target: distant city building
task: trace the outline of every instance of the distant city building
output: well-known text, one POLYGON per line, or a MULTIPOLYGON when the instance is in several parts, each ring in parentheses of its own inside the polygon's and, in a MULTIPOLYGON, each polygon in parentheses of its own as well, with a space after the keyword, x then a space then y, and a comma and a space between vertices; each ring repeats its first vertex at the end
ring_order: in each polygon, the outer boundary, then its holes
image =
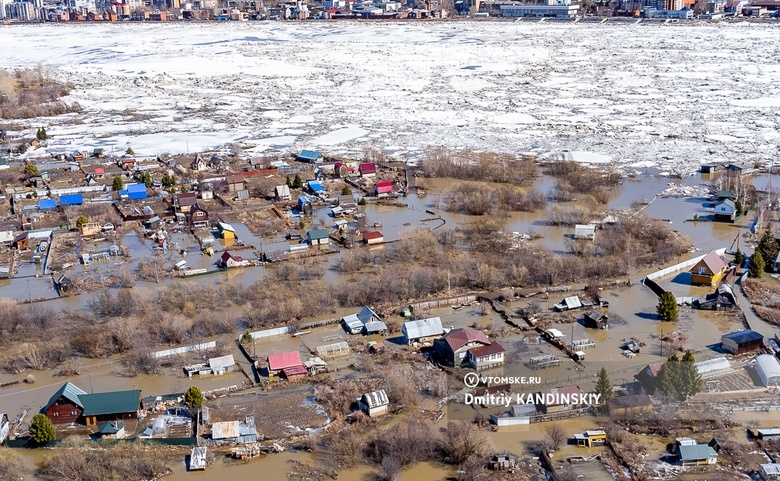
POLYGON ((38 20, 38 12, 33 2, 14 2, 5 4, 5 16, 10 19, 25 21, 38 20))
POLYGON ((547 0, 545 4, 528 5, 524 4, 501 5, 501 17, 538 17, 561 18, 572 18, 576 17, 579 9, 579 5, 572 5, 570 0, 547 0))

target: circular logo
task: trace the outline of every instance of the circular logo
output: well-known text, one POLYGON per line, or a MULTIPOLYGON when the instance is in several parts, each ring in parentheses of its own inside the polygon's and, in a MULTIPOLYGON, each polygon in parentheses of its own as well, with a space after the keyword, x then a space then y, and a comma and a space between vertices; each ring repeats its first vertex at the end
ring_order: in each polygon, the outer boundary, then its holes
POLYGON ((480 380, 479 375, 475 374, 477 373, 469 372, 471 373, 467 373, 464 377, 464 382, 465 386, 469 388, 473 388, 477 386, 478 385, 480 380))

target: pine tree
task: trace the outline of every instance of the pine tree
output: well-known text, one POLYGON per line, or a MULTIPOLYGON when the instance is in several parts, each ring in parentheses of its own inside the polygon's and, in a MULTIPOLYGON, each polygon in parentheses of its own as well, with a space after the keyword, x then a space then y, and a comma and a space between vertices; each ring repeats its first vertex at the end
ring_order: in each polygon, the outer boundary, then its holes
POLYGON ((658 375, 658 381, 657 392, 666 397, 679 399, 680 394, 679 390, 680 382, 680 366, 679 359, 676 354, 669 357, 662 367, 658 375))
POLYGON ((657 313, 661 321, 667 322, 676 321, 679 315, 676 298, 672 292, 666 291, 660 296, 658 305, 657 306, 657 313))
POLYGON ((757 248, 755 252, 760 252, 762 258, 765 262, 770 261, 775 259, 780 251, 780 246, 770 231, 766 230, 762 235, 757 248))
POLYGON ((741 268, 744 262, 744 256, 742 252, 739 249, 735 252, 734 257, 734 261, 737 266, 741 268))
POLYGON ((602 395, 599 400, 600 407, 606 405, 609 400, 613 394, 613 389, 606 369, 602 367, 598 374, 597 382, 595 388, 595 393, 602 395))
POLYGON ((680 400, 683 401, 701 392, 703 387, 703 381, 695 365, 695 359, 691 351, 686 351, 679 366, 679 372, 680 384, 678 390, 680 400))
POLYGON ((124 185, 123 179, 119 176, 118 176, 113 179, 113 181, 112 186, 115 191, 118 191, 123 189, 124 185))
POLYGON ((128 147, 126 151, 126 154, 131 156, 134 155, 134 150, 130 147, 128 147))
POLYGON ((48 443, 56 438, 56 431, 52 422, 46 415, 39 413, 34 416, 31 422, 29 430, 33 442, 40 445, 48 443))
POLYGON ((753 278, 758 278, 762 277, 765 266, 765 262, 760 250, 756 250, 750 259, 749 269, 749 276, 753 278))
POLYGON ((292 180, 289 175, 287 175, 286 180, 286 185, 291 188, 292 188, 293 184, 292 185, 292 180))
POLYGON ((352 191, 349 185, 345 185, 341 193, 343 195, 352 195, 352 191))
POLYGON ((296 189, 301 189, 303 186, 303 181, 299 174, 296 174, 293 181, 293 187, 296 189))

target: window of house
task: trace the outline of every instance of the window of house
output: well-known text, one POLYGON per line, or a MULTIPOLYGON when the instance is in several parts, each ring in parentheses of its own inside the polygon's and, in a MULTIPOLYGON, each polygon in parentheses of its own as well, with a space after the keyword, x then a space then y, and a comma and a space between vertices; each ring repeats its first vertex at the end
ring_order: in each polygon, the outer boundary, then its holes
POLYGON ((705 275, 706 273, 706 267, 700 265, 698 273, 701 275, 705 275))
POLYGON ((59 413, 55 411, 55 412, 52 413, 53 418, 54 417, 56 417, 60 414, 59 413))
POLYGON ((78 415, 78 411, 74 410, 72 412, 71 410, 71 415, 77 416, 78 415))

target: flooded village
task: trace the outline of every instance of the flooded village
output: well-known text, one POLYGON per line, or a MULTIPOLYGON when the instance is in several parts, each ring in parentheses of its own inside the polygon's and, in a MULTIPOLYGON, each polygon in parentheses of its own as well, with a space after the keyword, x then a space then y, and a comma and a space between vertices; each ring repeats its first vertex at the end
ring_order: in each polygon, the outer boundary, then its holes
POLYGON ((307 150, 272 157, 251 157, 236 149, 150 158, 96 149, 41 158, 2 158, 0 321, 6 345, 0 357, 0 475, 39 479, 206 479, 207 475, 280 479, 515 479, 519 480, 776 479, 780 470, 778 292, 777 204, 771 164, 715 163, 682 178, 652 169, 623 169, 536 157, 434 149, 416 166, 368 148, 360 159, 307 150))

